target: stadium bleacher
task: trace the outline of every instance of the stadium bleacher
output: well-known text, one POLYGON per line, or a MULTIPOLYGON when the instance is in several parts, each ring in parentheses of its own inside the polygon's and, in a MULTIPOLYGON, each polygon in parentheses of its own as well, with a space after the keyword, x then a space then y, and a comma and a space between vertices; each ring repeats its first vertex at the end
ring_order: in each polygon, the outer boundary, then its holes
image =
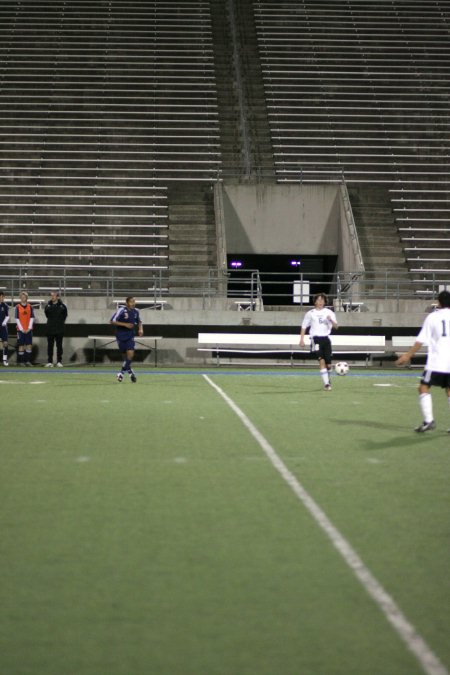
MULTIPOLYGON (((400 0, 298 3, 290 0, 244 0, 240 3, 198 0, 112 2, 4 0, 0 8, 0 149, 0 260, 2 269, 28 276, 68 274, 80 277, 71 286, 93 289, 107 270, 133 270, 143 289, 151 283, 151 274, 166 275, 161 283, 171 291, 171 280, 195 267, 193 277, 201 278, 217 265, 212 197, 202 188, 224 178, 223 161, 231 171, 235 161, 246 179, 292 182, 346 182, 350 189, 383 187, 387 195, 385 205, 392 210, 397 250, 390 261, 400 261, 417 293, 434 293, 438 285, 450 281, 449 81, 450 77, 448 30, 450 11, 447 4, 400 0)), ((385 271, 392 264, 367 234, 367 224, 356 221, 367 241, 366 269, 385 271)))
POLYGON ((389 190, 407 265, 413 282, 424 281, 424 287, 436 278, 449 279, 450 201, 449 161, 450 157, 448 100, 450 67, 450 45, 448 41, 449 9, 440 5, 410 0, 403 2, 370 2, 364 0, 342 3, 320 0, 313 3, 259 1, 255 5, 255 15, 278 178, 284 181, 317 180, 317 174, 329 175, 342 173, 349 185, 386 185, 389 190), (410 251, 410 239, 403 239, 405 225, 428 229, 427 246, 410 251), (438 226, 438 239, 433 235, 438 226))
POLYGON ((4 267, 25 269, 29 277, 43 270, 36 263, 42 263, 49 274, 58 274, 62 268, 83 274, 88 266, 93 278, 105 268, 132 268, 146 278, 153 271, 169 268, 169 248, 167 191, 170 181, 210 181, 216 174, 220 159, 210 21, 208 3, 200 0, 183 3, 167 0, 163 2, 101 3, 79 0, 70 3, 6 0, 0 7, 0 63, 2 82, 0 93, 0 223, 1 262, 4 267))

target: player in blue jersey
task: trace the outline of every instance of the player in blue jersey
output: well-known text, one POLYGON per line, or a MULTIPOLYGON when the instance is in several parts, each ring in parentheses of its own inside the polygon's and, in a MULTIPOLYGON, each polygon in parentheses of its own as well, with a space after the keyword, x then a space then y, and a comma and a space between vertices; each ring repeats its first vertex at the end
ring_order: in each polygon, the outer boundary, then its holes
POLYGON ((7 326, 9 319, 9 308, 5 301, 5 297, 4 293, 0 290, 0 341, 2 342, 3 358, 3 364, 6 368, 8 365, 8 330, 7 326))
POLYGON ((116 338, 123 360, 121 371, 117 375, 117 381, 122 382, 124 378, 124 373, 129 373, 131 381, 135 383, 137 378, 132 369, 131 364, 134 357, 135 341, 135 331, 137 326, 139 338, 144 335, 143 326, 140 319, 139 310, 136 309, 136 301, 134 297, 127 297, 125 306, 120 306, 110 320, 111 325, 115 326, 116 330, 116 338))

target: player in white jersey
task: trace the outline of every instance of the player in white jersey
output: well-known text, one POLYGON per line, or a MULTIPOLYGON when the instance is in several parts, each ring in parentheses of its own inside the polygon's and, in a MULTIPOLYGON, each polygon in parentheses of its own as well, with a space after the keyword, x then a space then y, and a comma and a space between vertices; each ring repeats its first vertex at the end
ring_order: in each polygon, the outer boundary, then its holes
POLYGON ((442 291, 438 296, 438 309, 427 316, 413 346, 395 362, 399 365, 407 364, 422 345, 426 345, 428 349, 427 362, 419 386, 419 401, 424 420, 422 424, 414 430, 419 433, 429 431, 436 427, 433 417, 432 399, 429 388, 433 385, 445 388, 450 408, 450 292, 442 291))
POLYGON ((305 347, 305 333, 309 328, 311 347, 311 351, 315 353, 319 360, 320 373, 324 386, 324 390, 331 391, 330 375, 331 371, 332 349, 331 341, 329 337, 332 329, 338 329, 337 319, 334 312, 326 307, 327 303, 327 297, 324 293, 320 293, 314 296, 314 309, 310 310, 306 313, 301 326, 300 339, 300 346, 305 347))

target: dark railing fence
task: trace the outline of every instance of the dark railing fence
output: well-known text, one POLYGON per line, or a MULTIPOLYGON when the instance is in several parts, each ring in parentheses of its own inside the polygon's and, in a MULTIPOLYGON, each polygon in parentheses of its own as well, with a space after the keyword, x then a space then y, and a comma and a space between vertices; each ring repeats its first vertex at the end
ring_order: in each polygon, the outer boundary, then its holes
POLYGON ((435 298, 449 283, 437 274, 426 284, 402 277, 397 276, 396 270, 387 270, 382 273, 366 271, 323 273, 312 273, 261 272, 256 269, 241 269, 239 273, 225 272, 212 268, 204 275, 195 275, 194 271, 184 270, 186 277, 177 276, 175 285, 166 269, 134 267, 100 268, 90 266, 85 269, 64 267, 51 274, 37 272, 35 267, 32 274, 27 268, 5 269, 0 273, 0 287, 8 299, 17 300, 20 291, 24 290, 36 297, 47 294, 52 290, 58 290, 62 296, 104 296, 109 299, 132 294, 156 300, 163 298, 191 297, 245 299, 251 302, 251 308, 262 309, 266 306, 278 306, 282 309, 294 306, 312 305, 314 293, 325 292, 335 305, 358 303, 374 299, 410 300, 420 298, 435 298))

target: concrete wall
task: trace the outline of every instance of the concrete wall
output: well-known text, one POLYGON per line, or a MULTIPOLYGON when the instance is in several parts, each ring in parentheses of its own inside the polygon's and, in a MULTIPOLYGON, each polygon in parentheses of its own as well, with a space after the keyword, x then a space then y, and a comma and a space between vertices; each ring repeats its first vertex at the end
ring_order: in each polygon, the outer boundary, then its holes
POLYGON ((292 184, 228 185, 224 184, 223 189, 223 197, 222 202, 225 224, 227 252, 239 254, 289 254, 295 252, 306 255, 337 255, 340 248, 340 227, 341 215, 339 185, 304 185, 292 184))
MULTIPOLYGON (((225 333, 231 327, 239 327, 244 332, 249 329, 258 331, 258 327, 265 328, 270 327, 275 332, 280 328, 290 327, 290 332, 296 332, 308 307, 289 311, 243 312, 217 309, 208 311, 199 309, 158 311, 147 309, 141 310, 146 335, 160 335, 164 338, 158 342, 158 365, 199 365, 210 362, 210 356, 197 351, 196 332, 214 330, 222 326, 225 333), (167 337, 175 326, 189 328, 191 337, 167 337)), ((427 302, 403 301, 399 309, 395 301, 373 301, 367 312, 338 312, 339 325, 348 330, 354 328, 369 332, 372 326, 378 329, 408 327, 412 335, 416 335, 429 307, 427 302)), ((112 311, 104 299, 98 299, 96 308, 80 308, 87 298, 67 300, 69 308, 69 321, 81 329, 85 324, 93 334, 109 332, 108 326, 112 311)), ((91 363, 93 343, 85 337, 70 337, 71 327, 67 325, 67 336, 64 341, 64 361, 66 365, 91 363)), ((106 364, 119 364, 120 357, 114 340, 107 350, 98 350, 98 362, 106 364)), ((34 339, 34 361, 42 366, 46 363, 46 338, 42 336, 34 339)), ((144 349, 139 348, 138 362, 152 368, 155 357, 144 349)), ((42 310, 36 311, 40 324, 45 324, 45 318, 42 310)), ((11 354, 11 367, 16 365, 16 356, 11 354)), ((11 337, 11 347, 15 340, 11 337)), ((95 299, 89 299, 90 304, 95 299)))

